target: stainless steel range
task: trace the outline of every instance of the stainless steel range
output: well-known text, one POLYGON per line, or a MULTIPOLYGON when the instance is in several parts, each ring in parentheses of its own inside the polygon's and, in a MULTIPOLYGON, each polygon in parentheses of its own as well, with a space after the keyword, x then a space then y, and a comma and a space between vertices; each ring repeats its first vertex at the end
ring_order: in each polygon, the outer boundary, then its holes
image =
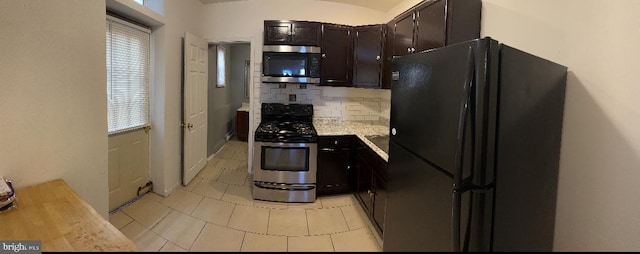
POLYGON ((297 104, 263 103, 261 110, 261 122, 255 133, 254 151, 253 198, 260 200, 286 202, 314 202, 316 198, 317 150, 317 133, 312 124, 313 105, 307 104, 297 104))

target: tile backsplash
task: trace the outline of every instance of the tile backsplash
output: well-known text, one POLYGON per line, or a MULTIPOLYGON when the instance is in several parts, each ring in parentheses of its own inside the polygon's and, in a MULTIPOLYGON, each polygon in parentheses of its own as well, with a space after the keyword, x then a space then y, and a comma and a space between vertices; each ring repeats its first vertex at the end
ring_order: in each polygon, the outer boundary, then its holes
POLYGON ((314 104, 314 119, 319 119, 353 121, 368 121, 388 125, 389 121, 390 107, 390 98, 391 92, 387 89, 372 89, 341 87, 335 87, 312 85, 288 84, 284 85, 271 83, 260 83, 261 71, 257 62, 254 74, 254 116, 259 123, 261 103, 283 103, 314 104), (295 101, 290 100, 295 97, 295 101))

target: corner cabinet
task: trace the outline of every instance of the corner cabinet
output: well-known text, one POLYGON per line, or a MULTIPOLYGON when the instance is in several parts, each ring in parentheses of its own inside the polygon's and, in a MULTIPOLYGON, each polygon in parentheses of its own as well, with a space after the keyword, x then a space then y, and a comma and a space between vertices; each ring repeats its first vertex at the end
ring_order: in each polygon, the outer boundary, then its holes
POLYGON ((354 28, 354 52, 353 81, 353 86, 363 88, 380 88, 381 84, 381 75, 382 63, 384 59, 383 54, 384 25, 369 25, 367 26, 358 26, 354 28))
POLYGON ((470 40, 479 38, 480 34, 481 0, 431 0, 424 1, 398 16, 391 21, 393 32, 393 56, 400 56, 470 40))
POLYGON ((286 45, 309 46, 321 46, 321 33, 322 25, 318 22, 299 21, 277 20, 268 20, 264 22, 264 45, 286 45))
POLYGON ((354 193, 374 226, 380 235, 383 235, 385 224, 386 205, 387 195, 387 183, 388 179, 387 172, 387 163, 370 148, 360 140, 357 150, 357 156, 355 168, 355 176, 354 193))
POLYGON ((321 49, 322 53, 321 58, 321 75, 320 85, 335 86, 352 86, 353 51, 352 40, 353 32, 353 28, 350 26, 331 24, 322 23, 321 49))

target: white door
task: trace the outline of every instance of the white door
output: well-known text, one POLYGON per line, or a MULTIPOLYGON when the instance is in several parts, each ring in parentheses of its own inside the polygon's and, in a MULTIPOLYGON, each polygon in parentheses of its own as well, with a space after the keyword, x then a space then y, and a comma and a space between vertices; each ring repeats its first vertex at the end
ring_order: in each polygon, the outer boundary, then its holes
POLYGON ((184 60, 183 117, 184 136, 183 137, 183 184, 187 185, 206 164, 207 142, 207 69, 208 65, 207 48, 207 41, 187 32, 185 33, 184 54, 184 60))
POLYGON ((144 187, 149 181, 149 143, 148 134, 142 129, 109 136, 108 141, 108 174, 109 196, 109 212, 123 205, 129 201, 137 197, 139 188, 144 187))

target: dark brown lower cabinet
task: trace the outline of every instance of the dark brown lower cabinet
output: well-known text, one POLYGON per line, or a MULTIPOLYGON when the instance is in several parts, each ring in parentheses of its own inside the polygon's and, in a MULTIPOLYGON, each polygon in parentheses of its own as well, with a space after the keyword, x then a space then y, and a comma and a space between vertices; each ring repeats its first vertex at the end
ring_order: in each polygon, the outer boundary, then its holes
POLYGON ((361 143, 357 150, 357 158, 355 168, 355 195, 363 207, 372 223, 380 235, 383 235, 386 209, 387 171, 387 163, 371 149, 366 144, 361 143))
POLYGON ((318 152, 317 161, 318 165, 317 178, 317 195, 328 195, 350 193, 351 191, 350 179, 352 178, 352 168, 353 140, 357 137, 353 136, 319 136, 318 141, 318 152))
POLYGON ((247 141, 248 139, 249 120, 248 113, 247 111, 237 111, 236 116, 236 133, 238 140, 243 141, 247 141))
POLYGON ((387 172, 387 162, 367 145, 354 135, 344 136, 318 136, 318 153, 317 196, 350 193, 354 194, 372 223, 381 236, 384 230, 384 225, 386 209, 387 183, 388 179, 387 172))

